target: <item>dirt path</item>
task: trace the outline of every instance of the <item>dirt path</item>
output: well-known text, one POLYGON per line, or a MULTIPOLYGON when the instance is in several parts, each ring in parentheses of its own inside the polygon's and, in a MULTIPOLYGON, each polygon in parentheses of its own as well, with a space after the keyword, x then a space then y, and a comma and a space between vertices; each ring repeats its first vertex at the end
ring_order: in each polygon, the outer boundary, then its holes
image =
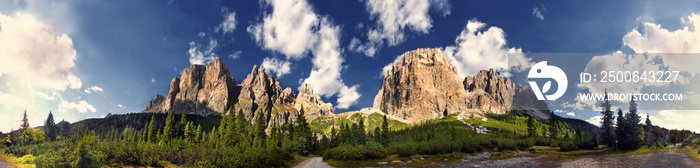
POLYGON ((0 168, 15 168, 15 166, 13 166, 13 165, 2 160, 0 160, 0 168))
POLYGON ((306 160, 295 166, 293 167, 296 168, 332 168, 331 166, 324 162, 323 163, 323 159, 320 157, 313 157, 313 158, 306 160))
POLYGON ((594 168, 601 167, 621 167, 626 168, 649 167, 669 167, 673 168, 677 167, 681 168, 690 167, 700 167, 700 163, 689 158, 684 154, 671 151, 672 150, 664 150, 653 153, 645 154, 621 154, 599 155, 581 156, 576 158, 560 160, 547 158, 546 156, 530 155, 497 160, 488 159, 478 160, 464 160, 461 162, 444 164, 438 166, 440 167, 568 167, 590 167, 594 168))

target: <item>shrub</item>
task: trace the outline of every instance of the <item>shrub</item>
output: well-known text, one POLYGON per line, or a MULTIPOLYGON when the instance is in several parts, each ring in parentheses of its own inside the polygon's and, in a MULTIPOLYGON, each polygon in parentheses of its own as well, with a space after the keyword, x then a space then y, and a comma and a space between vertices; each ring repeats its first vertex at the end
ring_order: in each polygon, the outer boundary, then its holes
POLYGON ((18 161, 25 164, 33 164, 35 160, 35 157, 33 155, 29 154, 24 156, 18 161))
POLYGON ((365 145, 357 145, 353 146, 345 144, 335 148, 330 149, 325 152, 323 156, 324 159, 349 160, 358 160, 381 159, 387 157, 387 153, 381 145, 374 142, 371 142, 365 145))
POLYGON ((573 142, 569 141, 565 142, 563 142, 560 146, 560 151, 564 152, 569 151, 570 151, 578 150, 578 148, 573 142))

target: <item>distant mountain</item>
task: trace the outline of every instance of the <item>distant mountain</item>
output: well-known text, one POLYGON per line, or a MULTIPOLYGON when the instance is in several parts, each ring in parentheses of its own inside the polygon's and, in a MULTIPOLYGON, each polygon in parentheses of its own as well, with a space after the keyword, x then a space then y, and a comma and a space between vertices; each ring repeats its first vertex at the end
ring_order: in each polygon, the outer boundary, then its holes
POLYGON ((509 78, 504 78, 497 74, 493 69, 480 71, 476 76, 468 76, 464 79, 460 79, 457 71, 440 49, 418 49, 404 53, 400 59, 384 74, 382 89, 377 94, 374 101, 374 108, 411 123, 423 120, 443 117, 452 114, 456 114, 461 117, 478 116, 483 116, 483 113, 508 114, 510 112, 530 115, 540 119, 549 119, 549 109, 545 102, 534 99, 534 93, 526 87, 520 86, 516 88, 509 78))
MULTIPOLYGON (((531 90, 526 87, 517 86, 508 78, 502 77, 492 69, 480 71, 476 76, 468 76, 464 79, 460 78, 457 71, 440 49, 417 49, 403 54, 384 75, 382 86, 375 97, 373 107, 362 110, 389 116, 393 120, 409 123, 438 118, 453 114, 459 117, 468 117, 472 116, 483 117, 484 113, 505 114, 513 113, 533 116, 539 119, 549 119, 549 110, 545 102, 536 99, 531 90)), ((168 96, 158 95, 150 101, 143 113, 163 113, 172 112, 178 114, 185 112, 205 116, 213 114, 224 114, 230 111, 236 112, 241 111, 251 123, 256 115, 263 115, 267 126, 296 123, 296 117, 303 107, 307 120, 323 116, 336 117, 332 104, 323 102, 320 95, 314 93, 310 85, 303 83, 297 95, 291 88, 282 88, 275 77, 266 73, 264 68, 255 66, 240 84, 231 76, 226 64, 218 59, 206 65, 193 65, 184 69, 181 77, 172 78, 168 96)))
POLYGON ((236 85, 236 81, 231 75, 226 65, 220 58, 206 65, 193 65, 184 69, 181 77, 172 79, 168 96, 157 95, 155 99, 150 100, 148 106, 141 112, 148 113, 166 113, 171 112, 177 114, 185 113, 206 116, 213 114, 224 114, 230 111, 236 112, 241 111, 251 123, 256 115, 264 115, 267 126, 280 125, 287 123, 296 123, 296 117, 301 109, 304 108, 307 120, 320 116, 335 114, 331 103, 324 103, 318 94, 313 94, 313 89, 307 84, 302 85, 299 95, 295 94, 291 88, 282 89, 278 81, 274 76, 266 74, 264 68, 255 66, 247 76, 240 84, 236 85))

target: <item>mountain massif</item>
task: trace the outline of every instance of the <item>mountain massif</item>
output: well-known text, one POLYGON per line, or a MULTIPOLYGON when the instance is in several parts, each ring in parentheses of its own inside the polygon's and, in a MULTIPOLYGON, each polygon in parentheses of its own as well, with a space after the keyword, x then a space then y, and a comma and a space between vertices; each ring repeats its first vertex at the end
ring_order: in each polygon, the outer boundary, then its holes
MULTIPOLYGON (((457 71, 440 49, 417 49, 403 54, 384 75, 382 86, 375 97, 373 107, 362 109, 363 113, 371 112, 386 115, 395 120, 407 123, 414 123, 422 120, 438 118, 453 114, 463 117, 474 116, 480 117, 485 113, 505 114, 511 112, 530 115, 540 119, 549 119, 548 107, 544 102, 534 99, 534 94, 527 87, 517 86, 508 78, 503 78, 492 69, 480 71, 476 76, 468 76, 464 79, 460 78, 457 71)), ((250 122, 257 115, 263 115, 267 126, 295 123, 300 111, 303 107, 307 120, 323 116, 336 117, 332 104, 323 102, 319 94, 314 94, 313 89, 309 84, 302 84, 297 94, 290 88, 282 88, 275 77, 266 73, 263 67, 254 66, 250 73, 240 84, 232 77, 225 63, 218 59, 206 65, 193 65, 184 69, 181 77, 172 79, 168 96, 158 95, 148 103, 147 108, 142 112, 151 113, 184 113, 205 116, 217 113, 242 112, 250 122)))
POLYGON ((224 114, 229 111, 236 112, 241 111, 251 122, 256 115, 264 115, 267 127, 271 123, 277 125, 288 123, 295 123, 300 110, 304 108, 307 118, 313 118, 323 115, 333 115, 334 111, 330 103, 324 103, 318 94, 314 94, 309 84, 303 84, 298 95, 293 92, 291 88, 282 89, 276 78, 271 75, 266 74, 264 68, 255 66, 247 76, 240 84, 236 84, 236 80, 232 77, 225 63, 218 59, 206 65, 193 65, 184 69, 181 77, 172 78, 170 86, 170 90, 167 96, 157 95, 155 99, 151 99, 147 107, 143 112, 150 113, 164 113, 171 112, 177 114, 184 113, 205 116, 216 113, 224 114))

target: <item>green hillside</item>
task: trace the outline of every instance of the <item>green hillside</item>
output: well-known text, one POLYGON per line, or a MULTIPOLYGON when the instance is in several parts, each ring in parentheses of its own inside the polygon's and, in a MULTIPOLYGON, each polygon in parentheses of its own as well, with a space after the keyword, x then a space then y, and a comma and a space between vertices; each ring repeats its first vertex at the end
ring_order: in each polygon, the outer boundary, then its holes
MULTIPOLYGON (((337 117, 327 116, 323 116, 315 118, 310 121, 310 126, 312 131, 325 134, 327 135, 330 134, 332 127, 337 129, 343 124, 353 125, 351 123, 359 123, 360 119, 364 119, 366 131, 370 132, 374 130, 375 128, 380 127, 383 120, 383 115, 377 113, 365 114, 359 113, 355 113, 350 115, 345 114, 338 114, 337 117)), ((388 120, 389 129, 393 131, 404 129, 410 126, 410 125, 402 122, 390 119, 386 119, 388 120)))

